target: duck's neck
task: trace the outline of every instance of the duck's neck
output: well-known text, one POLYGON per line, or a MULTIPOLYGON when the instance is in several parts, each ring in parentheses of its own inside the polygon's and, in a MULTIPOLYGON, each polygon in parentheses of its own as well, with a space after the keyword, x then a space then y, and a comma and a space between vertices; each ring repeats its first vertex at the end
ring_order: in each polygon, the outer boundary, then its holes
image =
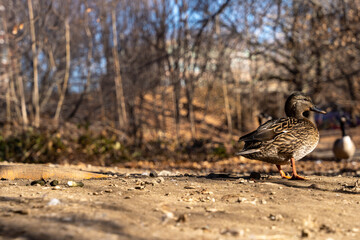
POLYGON ((342 135, 343 137, 346 136, 345 127, 345 123, 342 121, 340 121, 340 126, 342 131, 342 135))
POLYGON ((298 111, 295 112, 291 114, 288 114, 288 117, 291 117, 299 119, 309 119, 307 118, 303 115, 305 113, 298 111))

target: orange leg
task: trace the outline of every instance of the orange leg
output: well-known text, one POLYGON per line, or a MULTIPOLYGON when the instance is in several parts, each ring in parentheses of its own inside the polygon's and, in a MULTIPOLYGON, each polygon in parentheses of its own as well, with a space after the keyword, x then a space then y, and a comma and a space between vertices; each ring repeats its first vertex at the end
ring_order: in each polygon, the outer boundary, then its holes
POLYGON ((276 165, 276 166, 278 169, 282 178, 290 179, 293 178, 289 176, 282 170, 281 165, 276 165))
POLYGON ((295 164, 295 159, 293 158, 291 158, 292 172, 292 177, 289 179, 294 180, 307 180, 306 178, 301 176, 297 174, 295 164))

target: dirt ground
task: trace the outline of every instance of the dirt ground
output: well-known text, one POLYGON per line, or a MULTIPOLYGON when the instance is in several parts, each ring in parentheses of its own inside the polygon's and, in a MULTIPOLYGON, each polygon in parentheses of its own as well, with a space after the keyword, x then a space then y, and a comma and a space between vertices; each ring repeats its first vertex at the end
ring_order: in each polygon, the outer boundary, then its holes
POLYGON ((83 180, 84 187, 68 187, 64 180, 57 187, 49 186, 31 185, 31 180, 0 180, 0 239, 360 239, 360 183, 358 175, 348 177, 344 176, 327 177, 311 175, 307 181, 290 181, 275 175, 261 174, 260 179, 254 174, 255 179, 250 179, 248 174, 204 174, 188 171, 184 172, 163 170, 155 172, 114 168, 102 170, 113 175, 110 179, 90 180, 83 180))
MULTIPOLYGON (((307 160, 302 160, 297 163, 299 173, 308 177, 307 181, 292 181, 280 178, 274 165, 238 158, 228 159, 214 163, 206 162, 184 164, 178 167, 170 162, 167 168, 159 168, 151 162, 143 162, 131 168, 115 167, 96 167, 88 165, 76 166, 53 166, 65 169, 79 169, 107 174, 112 177, 105 179, 83 180, 84 187, 69 187, 66 180, 60 180, 58 186, 43 185, 31 185, 32 180, 0 180, 0 239, 125 239, 288 239, 335 239, 360 239, 360 151, 358 150, 352 162, 345 161, 337 162, 332 159, 331 147, 336 135, 331 133, 324 133, 318 147, 307 160), (256 173, 250 178, 251 171, 256 173)), ((354 139, 359 147, 360 135, 354 134, 354 139)), ((283 170, 290 171, 288 166, 283 170)))

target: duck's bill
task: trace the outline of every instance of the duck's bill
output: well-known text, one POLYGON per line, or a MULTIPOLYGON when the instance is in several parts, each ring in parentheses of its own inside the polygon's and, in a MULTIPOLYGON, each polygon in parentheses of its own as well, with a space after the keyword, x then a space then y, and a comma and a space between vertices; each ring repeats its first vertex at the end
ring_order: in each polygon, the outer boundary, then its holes
POLYGON ((310 110, 318 113, 325 114, 326 114, 326 111, 319 109, 318 108, 314 106, 315 107, 310 108, 310 110))

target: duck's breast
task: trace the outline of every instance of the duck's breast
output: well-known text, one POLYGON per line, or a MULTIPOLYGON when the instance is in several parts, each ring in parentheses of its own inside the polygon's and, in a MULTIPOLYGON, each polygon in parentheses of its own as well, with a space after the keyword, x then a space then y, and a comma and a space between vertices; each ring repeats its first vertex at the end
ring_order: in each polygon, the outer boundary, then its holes
POLYGON ((294 151, 293 156, 296 161, 301 159, 313 151, 317 146, 319 142, 319 133, 316 127, 313 123, 308 120, 304 120, 306 121, 299 131, 297 133, 298 137, 300 140, 300 144, 296 147, 294 151))

